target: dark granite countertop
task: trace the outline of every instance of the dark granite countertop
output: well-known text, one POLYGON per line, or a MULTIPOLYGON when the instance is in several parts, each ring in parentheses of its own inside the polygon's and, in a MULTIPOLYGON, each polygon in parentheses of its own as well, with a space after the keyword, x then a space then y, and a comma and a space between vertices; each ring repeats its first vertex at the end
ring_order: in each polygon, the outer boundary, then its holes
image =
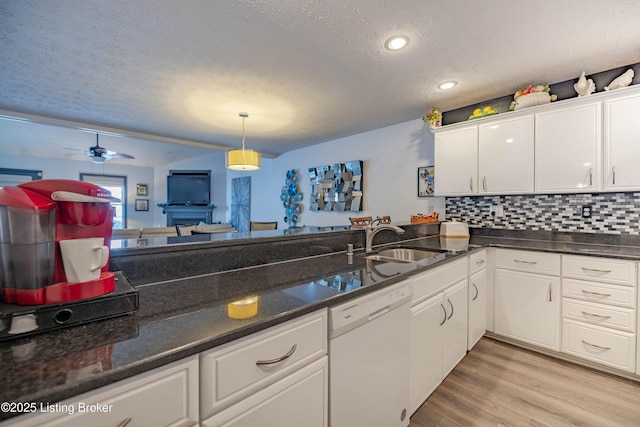
MULTIPOLYGON (((344 251, 205 274, 187 278, 169 279, 164 282, 138 285, 140 308, 137 314, 17 339, 0 344, 0 401, 17 402, 57 402, 209 349, 289 320, 397 282, 411 275, 464 255, 470 252, 444 253, 433 263, 402 264, 374 263, 365 259, 362 250, 349 258, 344 251), (250 296, 259 296, 259 310, 255 317, 242 320, 231 319, 227 314, 227 303, 250 296)), ((640 260, 640 244, 636 238, 587 238, 565 234, 518 233, 490 230, 472 230, 470 250, 486 246, 557 252, 640 260)), ((440 249, 440 236, 431 236, 393 243, 393 245, 440 249)), ((1 420, 18 414, 0 413, 1 420)))

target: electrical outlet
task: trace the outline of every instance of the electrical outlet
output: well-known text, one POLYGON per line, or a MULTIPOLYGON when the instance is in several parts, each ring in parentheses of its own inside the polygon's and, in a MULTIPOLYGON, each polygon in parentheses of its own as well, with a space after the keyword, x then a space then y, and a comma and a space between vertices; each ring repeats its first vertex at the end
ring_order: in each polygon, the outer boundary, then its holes
POLYGON ((592 205, 581 205, 580 208, 580 214, 582 218, 591 218, 592 214, 592 205))
POLYGON ((490 206, 490 216, 495 217, 503 217, 504 215, 504 209, 502 205, 494 205, 490 206))

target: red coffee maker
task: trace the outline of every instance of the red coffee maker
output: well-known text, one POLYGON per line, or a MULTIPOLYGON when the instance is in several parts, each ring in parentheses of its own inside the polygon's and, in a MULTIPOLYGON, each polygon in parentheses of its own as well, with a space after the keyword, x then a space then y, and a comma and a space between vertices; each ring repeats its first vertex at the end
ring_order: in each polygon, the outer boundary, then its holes
POLYGON ((0 188, 0 254, 2 261, 0 272, 0 283, 3 289, 4 302, 26 305, 52 304, 80 300, 110 293, 115 289, 115 274, 108 271, 109 261, 101 270, 98 280, 79 283, 67 283, 59 244, 61 240, 97 237, 103 237, 105 246, 110 246, 113 218, 113 208, 109 202, 116 201, 106 189, 86 182, 69 180, 36 180, 13 187, 0 188))

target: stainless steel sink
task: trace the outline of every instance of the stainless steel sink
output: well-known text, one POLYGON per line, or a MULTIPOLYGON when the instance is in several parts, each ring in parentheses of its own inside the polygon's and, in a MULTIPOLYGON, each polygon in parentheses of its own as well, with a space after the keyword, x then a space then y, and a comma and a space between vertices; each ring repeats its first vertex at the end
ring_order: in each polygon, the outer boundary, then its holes
POLYGON ((444 257, 443 253, 441 252, 429 250, 408 248, 392 248, 379 251, 378 253, 367 256, 365 258, 377 261, 407 263, 417 262, 424 260, 430 260, 444 257))

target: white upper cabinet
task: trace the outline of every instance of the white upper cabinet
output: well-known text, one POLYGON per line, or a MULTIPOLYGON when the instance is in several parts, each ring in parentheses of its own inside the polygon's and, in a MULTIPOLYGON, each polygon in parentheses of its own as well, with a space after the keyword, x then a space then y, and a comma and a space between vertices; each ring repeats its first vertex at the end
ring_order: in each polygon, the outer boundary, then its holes
POLYGON ((478 153, 478 142, 477 125, 466 128, 458 129, 446 132, 440 132, 435 135, 435 159, 437 178, 434 184, 435 195, 444 195, 451 196, 476 194, 477 189, 478 153))
POLYGON ((600 169, 601 155, 601 107, 599 102, 540 113, 535 116, 535 193, 588 192, 602 190, 600 169))
POLYGON ((605 110, 604 155, 604 191, 636 190, 640 189, 640 169, 637 164, 640 157, 640 95, 637 94, 605 101, 604 106, 605 110))
MULTIPOLYGON (((534 178, 534 163, 533 159, 534 151, 534 123, 532 115, 513 119, 493 121, 479 126, 479 139, 478 194, 524 194, 533 192, 534 178)), ((441 174, 441 169, 437 168, 437 174, 441 174)), ((442 179, 439 175, 438 180, 442 179)))

